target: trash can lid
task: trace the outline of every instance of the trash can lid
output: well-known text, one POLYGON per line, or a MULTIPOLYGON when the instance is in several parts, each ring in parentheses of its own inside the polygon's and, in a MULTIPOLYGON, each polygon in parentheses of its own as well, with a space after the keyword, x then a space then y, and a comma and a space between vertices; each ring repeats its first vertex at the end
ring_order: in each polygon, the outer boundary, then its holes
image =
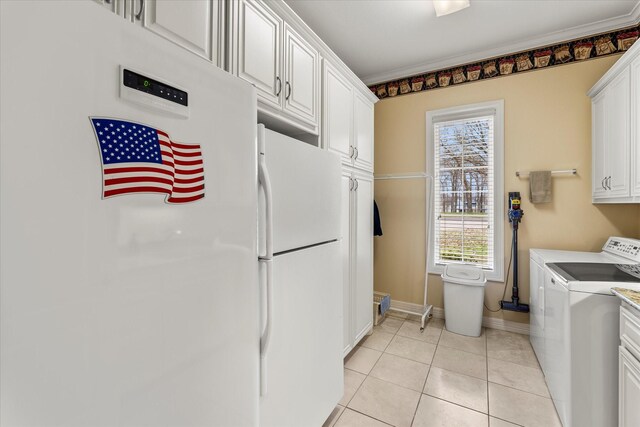
POLYGON ((441 277, 445 281, 458 284, 470 286, 484 286, 486 283, 486 279, 483 270, 478 266, 467 264, 447 264, 441 277))

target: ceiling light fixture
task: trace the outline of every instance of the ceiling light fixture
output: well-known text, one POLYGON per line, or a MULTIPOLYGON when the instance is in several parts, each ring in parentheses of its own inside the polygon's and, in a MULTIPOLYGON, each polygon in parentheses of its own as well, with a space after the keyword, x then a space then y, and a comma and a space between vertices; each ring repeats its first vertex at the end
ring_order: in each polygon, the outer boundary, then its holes
POLYGON ((470 6, 470 0, 433 0, 433 4, 438 17, 450 14, 461 10, 466 8, 470 6))

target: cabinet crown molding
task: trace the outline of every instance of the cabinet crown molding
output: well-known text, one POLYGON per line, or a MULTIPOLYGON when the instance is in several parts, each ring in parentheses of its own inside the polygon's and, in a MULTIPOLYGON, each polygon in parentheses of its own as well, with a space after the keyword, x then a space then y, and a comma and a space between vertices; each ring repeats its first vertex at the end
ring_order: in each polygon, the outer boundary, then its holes
POLYGON ((602 91, 615 77, 637 57, 640 56, 640 43, 634 43, 620 58, 598 81, 589 91, 587 95, 592 98, 602 91))

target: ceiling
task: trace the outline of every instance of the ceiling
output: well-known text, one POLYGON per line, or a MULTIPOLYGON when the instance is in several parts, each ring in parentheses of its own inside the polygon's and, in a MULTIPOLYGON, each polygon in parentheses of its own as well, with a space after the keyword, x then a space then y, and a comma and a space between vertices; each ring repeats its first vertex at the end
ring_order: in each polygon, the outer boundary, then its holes
POLYGON ((459 12, 437 18, 431 0, 284 0, 307 24, 366 84, 372 84, 510 53, 565 41, 637 24, 640 19, 640 0, 471 0, 471 6, 459 12))

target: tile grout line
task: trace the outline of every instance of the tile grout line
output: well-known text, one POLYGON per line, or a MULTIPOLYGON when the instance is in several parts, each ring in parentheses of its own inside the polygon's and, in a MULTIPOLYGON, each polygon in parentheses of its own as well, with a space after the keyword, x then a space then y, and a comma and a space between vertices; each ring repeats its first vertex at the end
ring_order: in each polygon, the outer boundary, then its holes
POLYGON ((384 421, 374 417, 370 415, 357 410, 353 408, 349 408, 345 407, 345 411, 342 412, 342 413, 336 422, 341 418, 346 410, 347 409, 360 414, 368 418, 370 418, 380 422, 384 424, 389 426, 394 427, 393 425, 388 423, 384 421))
POLYGON ((491 416, 487 413, 489 412, 485 413, 476 409, 448 400, 441 397, 431 395, 431 394, 426 393, 422 393, 423 395, 439 400, 446 402, 461 408, 470 410, 472 411, 488 417, 491 416))
POLYGON ((543 398, 551 400, 553 399, 551 397, 543 396, 539 394, 524 390, 518 388, 503 384, 492 381, 488 381, 488 382, 496 385, 514 390, 525 393, 542 398, 543 398))
MULTIPOLYGON (((488 376, 489 371, 488 364, 488 340, 485 338, 484 344, 485 348, 485 365, 487 372, 487 376, 486 380, 443 368, 439 369, 474 379, 483 380, 487 382, 487 414, 476 409, 465 406, 458 403, 425 393, 425 389, 427 381, 433 367, 433 361, 438 348, 441 344, 442 333, 445 329, 439 327, 441 333, 436 344, 430 342, 399 334, 402 325, 394 332, 382 331, 392 335, 392 338, 382 351, 367 347, 362 347, 381 352, 371 369, 367 374, 356 371, 353 371, 366 376, 345 407, 364 416, 381 422, 386 425, 390 424, 373 416, 359 411, 348 406, 360 389, 368 377, 411 391, 419 393, 420 396, 412 418, 411 425, 413 424, 423 395, 454 405, 461 408, 470 410, 487 417, 487 422, 490 422, 491 417, 518 425, 517 423, 491 415, 489 405, 489 382, 488 376), (428 366, 427 374, 421 391, 416 390, 385 380, 372 376, 371 373, 379 361, 383 354, 398 357, 402 359, 416 363, 420 363, 428 366), (435 346, 434 353, 430 363, 426 363, 390 353, 386 351, 396 336, 409 339, 418 342, 431 344, 435 346)), ((500 386, 533 395, 539 397, 548 399, 547 397, 498 383, 493 383, 500 386)), ((479 354, 442 344, 442 347, 455 350, 461 351, 465 353, 479 355, 479 354)), ((403 323, 411 320, 395 318, 398 320, 403 320, 403 323)), ((344 410, 336 422, 344 415, 344 410)), ((490 358, 501 362, 501 359, 490 358)), ((519 365, 525 367, 536 368, 524 365, 519 365)))
MULTIPOLYGON (((485 381, 487 382, 487 414, 475 409, 435 396, 425 393, 425 389, 427 381, 433 367, 433 361, 438 348, 442 345, 442 347, 456 350, 471 354, 480 354, 454 347, 450 347, 446 345, 441 343, 442 334, 445 329, 440 327, 440 333, 437 343, 422 340, 409 336, 398 334, 405 322, 417 323, 407 319, 395 319, 403 321, 402 325, 398 328, 393 333, 387 330, 382 331, 393 335, 389 342, 381 352, 382 354, 386 354, 417 363, 420 363, 429 366, 425 380, 422 387, 422 391, 418 392, 421 396, 414 412, 411 424, 415 421, 415 417, 421 400, 423 395, 466 409, 470 410, 486 416, 489 423, 491 417, 520 426, 520 424, 492 415, 490 409, 489 382, 507 388, 525 393, 545 399, 551 398, 544 396, 532 392, 519 389, 511 386, 489 381, 489 372, 488 339, 485 337, 484 346, 485 365, 487 372, 487 377, 485 381), (425 363, 387 352, 388 347, 396 336, 409 339, 417 342, 421 342, 431 344, 436 347, 435 351, 430 363, 425 363)), ((365 375, 365 379, 370 376, 386 383, 400 387, 404 389, 416 392, 416 390, 405 387, 401 385, 372 376, 370 375, 373 368, 365 375)), ((475 379, 484 380, 479 378, 443 368, 438 368, 459 375, 475 379)), ((536 367, 521 364, 513 362, 506 361, 527 368, 536 369, 536 367)), ((505 360, 495 358, 490 359, 502 362, 505 360)), ((361 414, 377 420, 378 419, 363 413, 361 414)), ((383 355, 376 360, 375 366, 383 355)), ((386 424, 386 421, 378 420, 386 424)), ((539 366, 537 369, 540 370, 539 366)))

